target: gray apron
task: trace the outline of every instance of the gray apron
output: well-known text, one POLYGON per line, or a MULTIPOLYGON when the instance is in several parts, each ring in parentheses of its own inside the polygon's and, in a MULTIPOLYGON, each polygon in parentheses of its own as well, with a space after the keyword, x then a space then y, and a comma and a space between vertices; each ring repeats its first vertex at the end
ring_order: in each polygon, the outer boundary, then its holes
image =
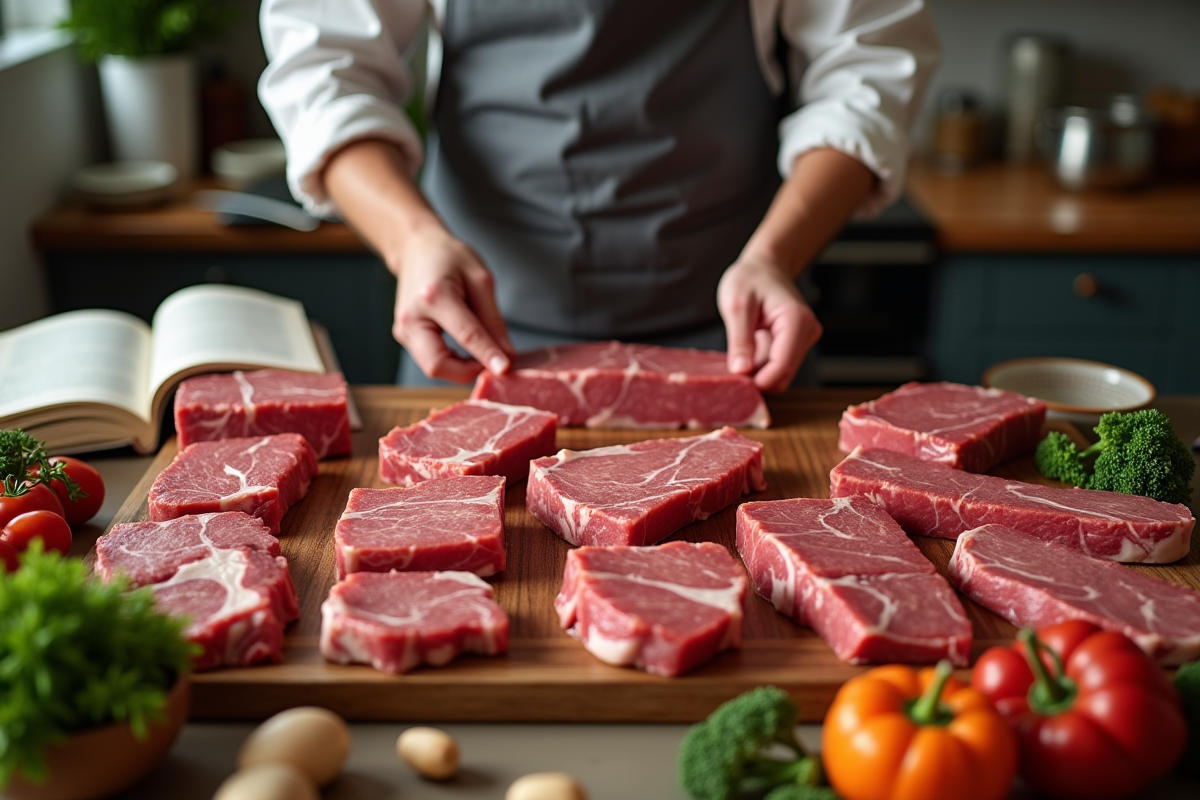
POLYGON ((599 338, 686 343, 688 331, 702 332, 699 341, 721 330, 715 298, 717 284, 763 216, 777 188, 777 103, 766 85, 757 60, 747 0, 448 0, 443 28, 443 62, 423 183, 427 195, 452 232, 475 248, 495 275, 498 304, 520 348, 523 328, 539 341, 599 338))

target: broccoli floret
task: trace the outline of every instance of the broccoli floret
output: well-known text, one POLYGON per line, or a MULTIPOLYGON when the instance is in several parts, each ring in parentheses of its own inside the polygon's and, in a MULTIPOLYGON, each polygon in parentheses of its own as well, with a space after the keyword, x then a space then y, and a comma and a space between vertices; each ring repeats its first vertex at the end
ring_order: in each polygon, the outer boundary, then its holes
POLYGON ((1181 770, 1190 775, 1200 777, 1200 661, 1194 661, 1181 666, 1178 670, 1174 679, 1174 684, 1180 695, 1184 713, 1188 727, 1188 744, 1178 766, 1181 770))
POLYGON ((734 698, 718 708, 704 721, 692 727, 683 741, 678 762, 680 783, 689 796, 697 800, 730 800, 745 791, 764 792, 779 786, 817 786, 823 781, 823 772, 819 760, 807 754, 794 735, 797 711, 786 692, 774 687, 761 687, 734 698))
POLYGON ((839 800, 839 797, 831 787, 790 784, 775 789, 765 796, 762 800, 839 800))
POLYGON ((1187 504, 1191 498, 1190 482, 1195 470, 1195 463, 1190 452, 1174 433, 1169 418, 1157 409, 1147 409, 1128 413, 1113 412, 1103 415, 1094 430, 1101 438, 1093 445, 1080 452, 1065 434, 1053 431, 1039 444, 1035 456, 1035 463, 1042 474, 1086 488, 1146 496, 1165 502, 1187 504), (1096 459, 1089 469, 1087 463, 1094 455, 1096 459))
POLYGON ((1045 476, 1070 483, 1075 486, 1085 486, 1090 477, 1082 462, 1081 455, 1076 446, 1066 434, 1052 430, 1038 445, 1035 452, 1035 463, 1039 471, 1045 476))
POLYGON ((1191 480, 1196 469, 1192 454, 1174 432, 1169 418, 1157 409, 1147 409, 1126 414, 1112 413, 1103 415, 1095 429, 1101 440, 1087 450, 1099 452, 1088 488, 1148 496, 1165 502, 1187 504, 1191 499, 1191 480))

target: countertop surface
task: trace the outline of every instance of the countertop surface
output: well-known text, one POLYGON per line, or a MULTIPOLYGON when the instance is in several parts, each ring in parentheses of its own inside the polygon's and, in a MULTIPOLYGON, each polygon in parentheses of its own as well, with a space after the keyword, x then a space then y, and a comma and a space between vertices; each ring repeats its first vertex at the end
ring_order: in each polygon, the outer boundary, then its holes
MULTIPOLYGON (((911 167, 907 196, 936 227, 941 248, 950 252, 1200 253, 1200 183, 1153 183, 1138 190, 1073 192, 1059 188, 1044 165, 1016 167, 993 162, 951 177, 939 173, 920 161, 911 167)), ((73 199, 35 221, 31 235, 42 252, 96 251, 307 252, 363 253, 367 248, 350 228, 343 224, 325 222, 309 234, 275 226, 222 226, 211 213, 189 203, 194 190, 217 188, 211 179, 180 186, 173 200, 155 208, 98 212, 73 199)))
MULTIPOLYGON (((590 800, 684 800, 685 796, 675 783, 675 758, 687 725, 529 724, 439 724, 458 739, 462 753, 462 770, 457 778, 441 785, 423 781, 395 757, 395 739, 409 724, 352 724, 353 747, 343 775, 321 793, 329 800, 502 798, 508 785, 522 774, 539 771, 567 771, 586 787, 590 800)), ((199 800, 211 797, 219 784, 235 770, 237 749, 253 727, 249 724, 190 723, 166 760, 135 788, 119 796, 125 800, 199 800)), ((88 551, 152 460, 148 457, 116 456, 89 460, 103 473, 108 487, 105 503, 96 519, 78 534, 73 550, 81 556, 88 551)), ((1178 433, 1189 443, 1200 434, 1200 397, 1161 397, 1155 404, 1174 419, 1178 433)), ((1200 795, 1200 784, 1169 775, 1139 796, 1147 800, 1193 800, 1200 795)), ((801 739, 814 748, 820 740, 819 726, 801 726, 801 739)), ((1033 797, 1019 785, 1011 793, 1012 800, 1033 797)), ((1192 484, 1200 501, 1200 475, 1192 484)))

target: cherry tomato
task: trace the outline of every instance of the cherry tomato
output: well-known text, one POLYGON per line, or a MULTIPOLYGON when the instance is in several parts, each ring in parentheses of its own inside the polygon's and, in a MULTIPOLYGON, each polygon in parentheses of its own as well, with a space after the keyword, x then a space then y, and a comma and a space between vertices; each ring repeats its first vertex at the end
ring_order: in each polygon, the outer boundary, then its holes
POLYGON ((6 496, 0 495, 0 528, 5 527, 14 517, 36 510, 45 510, 50 511, 65 519, 65 515, 62 505, 54 491, 44 484, 37 484, 21 495, 17 496, 6 496))
POLYGON ((0 541, 0 565, 9 573, 15 572, 19 566, 19 553, 14 547, 6 542, 0 541))
POLYGON ((45 551, 55 550, 65 556, 69 554, 72 542, 72 534, 69 526, 63 517, 50 511, 36 510, 18 516, 9 521, 0 533, 0 540, 22 553, 33 539, 41 538, 45 551))
POLYGON ((58 497, 64 510, 67 522, 73 528, 86 522, 96 515, 102 505, 105 495, 105 486, 100 473, 92 466, 76 458, 65 456, 56 456, 49 459, 52 464, 63 463, 66 474, 78 484, 86 496, 74 501, 70 501, 66 486, 60 481, 53 481, 52 486, 58 497))

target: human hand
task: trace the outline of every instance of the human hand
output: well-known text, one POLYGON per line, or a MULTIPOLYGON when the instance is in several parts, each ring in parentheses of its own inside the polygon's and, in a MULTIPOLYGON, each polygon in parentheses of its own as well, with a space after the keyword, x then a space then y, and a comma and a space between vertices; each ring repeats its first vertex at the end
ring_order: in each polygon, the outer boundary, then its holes
POLYGON ((743 254, 722 276, 717 289, 718 309, 725 323, 728 343, 728 371, 740 374, 753 374, 755 385, 765 392, 781 392, 789 386, 805 356, 823 333, 822 326, 797 290, 791 277, 781 268, 765 258, 743 254))
POLYGON ((497 375, 507 370, 515 353, 495 300, 493 277, 473 250, 437 224, 405 238, 392 264, 398 283, 393 334, 427 376, 458 382, 470 382, 485 367, 497 375), (473 358, 464 358, 449 348, 441 335, 444 330, 473 358))

